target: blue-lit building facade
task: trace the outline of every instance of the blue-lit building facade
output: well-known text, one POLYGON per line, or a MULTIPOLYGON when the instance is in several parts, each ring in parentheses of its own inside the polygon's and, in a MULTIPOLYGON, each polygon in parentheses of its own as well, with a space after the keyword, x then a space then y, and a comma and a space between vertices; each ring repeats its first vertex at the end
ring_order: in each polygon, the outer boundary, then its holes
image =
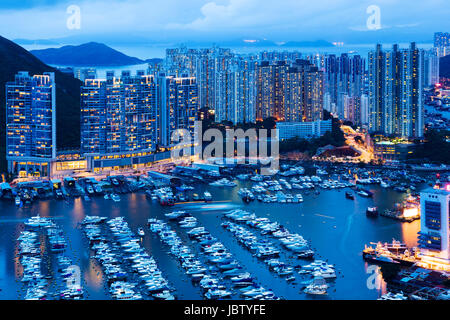
POLYGON ((294 61, 278 61, 274 62, 262 61, 257 65, 256 80, 256 119, 261 120, 271 117, 273 117, 279 121, 294 122, 309 122, 322 119, 323 105, 323 73, 317 67, 307 60, 302 59, 298 59, 294 61))
POLYGON ((159 110, 157 116, 158 117, 157 136, 157 143, 164 147, 170 147, 173 143, 172 136, 177 129, 185 129, 189 131, 192 137, 194 135, 195 121, 197 120, 199 108, 198 97, 198 87, 195 77, 182 76, 180 77, 160 75, 158 79, 159 88, 158 93, 158 97, 159 101, 158 106, 159 110))
POLYGON ((311 122, 278 122, 276 126, 280 140, 284 140, 294 138, 302 138, 306 139, 310 138, 319 137, 323 135, 327 132, 332 132, 332 120, 330 119, 328 120, 318 120, 311 122))
POLYGON ((391 51, 383 51, 382 46, 377 44, 376 50, 369 53, 368 60, 368 70, 369 88, 368 92, 369 102, 369 128, 370 132, 377 132, 382 134, 399 136, 405 138, 419 138, 423 137, 424 129, 424 103, 423 90, 425 82, 425 76, 424 51, 417 48, 416 43, 411 43, 410 47, 406 49, 400 49, 398 45, 394 45, 391 51))
POLYGON ((88 170, 95 172, 142 168, 155 162, 170 158, 170 153, 166 154, 164 150, 170 148, 172 135, 176 129, 186 129, 193 133, 198 111, 198 90, 195 77, 180 77, 161 75, 147 75, 140 71, 133 76, 127 71, 123 71, 119 78, 115 76, 114 72, 107 72, 106 79, 86 79, 81 91, 81 154, 86 158, 88 170))
POLYGON ((6 156, 9 172, 22 177, 31 176, 49 176, 51 173, 51 163, 56 157, 56 107, 55 84, 54 73, 45 73, 42 75, 35 75, 31 76, 28 72, 19 72, 15 77, 14 81, 6 83, 6 156))
POLYGON ((89 168, 95 172, 106 167, 111 170, 135 166, 149 160, 144 157, 154 153, 157 141, 157 102, 158 86, 155 76, 139 73, 132 77, 128 71, 123 71, 119 78, 115 76, 114 72, 107 72, 106 79, 87 79, 81 89, 81 153, 86 157, 89 168))
POLYGON ((421 265, 431 268, 450 271, 450 186, 444 189, 431 189, 426 190, 420 194, 421 208, 421 228, 419 234, 419 247, 421 250, 421 265))

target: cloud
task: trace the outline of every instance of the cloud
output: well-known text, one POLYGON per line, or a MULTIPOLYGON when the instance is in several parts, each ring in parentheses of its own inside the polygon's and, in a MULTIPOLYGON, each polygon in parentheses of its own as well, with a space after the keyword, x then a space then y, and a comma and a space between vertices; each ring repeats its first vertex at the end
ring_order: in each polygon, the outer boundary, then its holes
POLYGON ((75 35, 93 35, 144 34, 147 38, 162 39, 176 39, 194 40, 201 36, 210 38, 225 37, 231 38, 256 37, 282 41, 301 39, 310 40, 318 39, 335 40, 350 39, 365 30, 366 21, 369 16, 366 12, 367 6, 375 4, 381 7, 382 31, 388 31, 399 38, 411 30, 422 37, 428 33, 430 40, 433 32, 450 30, 450 7, 447 0, 364 0, 360 1, 352 0, 58 0, 49 0, 41 1, 45 6, 39 5, 37 0, 14 1, 10 0, 2 0, 2 9, 0 13, 0 29, 3 35, 10 38, 54 38, 75 35), (68 30, 66 26, 67 14, 66 9, 69 4, 79 5, 81 9, 81 30, 68 30))

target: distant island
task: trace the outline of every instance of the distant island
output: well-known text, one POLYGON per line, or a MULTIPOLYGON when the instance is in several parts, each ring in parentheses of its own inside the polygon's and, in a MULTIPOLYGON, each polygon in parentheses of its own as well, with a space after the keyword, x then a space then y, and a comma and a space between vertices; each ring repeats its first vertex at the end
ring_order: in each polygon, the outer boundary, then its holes
POLYGON ((280 46, 284 47, 332 47, 336 46, 334 44, 324 40, 318 40, 316 41, 290 41, 285 43, 280 46))
POLYGON ((50 65, 67 66, 81 66, 100 67, 132 65, 145 63, 145 61, 135 57, 128 56, 104 44, 94 42, 90 42, 85 44, 74 46, 70 45, 59 48, 53 48, 38 50, 34 50, 30 51, 32 54, 45 63, 50 65))

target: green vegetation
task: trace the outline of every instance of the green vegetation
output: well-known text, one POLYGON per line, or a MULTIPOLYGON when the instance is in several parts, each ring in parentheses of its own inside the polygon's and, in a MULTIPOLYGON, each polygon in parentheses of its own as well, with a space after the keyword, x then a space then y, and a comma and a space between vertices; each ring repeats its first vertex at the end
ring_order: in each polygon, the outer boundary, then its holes
POLYGON ((38 74, 45 72, 55 72, 56 83, 57 127, 57 147, 60 149, 79 148, 80 142, 80 90, 81 82, 69 75, 64 74, 53 68, 43 63, 30 53, 21 47, 10 41, 0 36, 0 142, 0 172, 6 172, 5 139, 5 115, 6 117, 5 86, 6 82, 14 80, 15 74, 19 71, 28 71, 31 75, 38 74))
POLYGON ((94 42, 92 42, 74 46, 69 45, 58 48, 53 48, 38 50, 32 50, 31 53, 44 62, 49 64, 56 65, 85 66, 117 66, 139 64, 145 63, 143 60, 133 57, 128 56, 103 44, 94 42))
MULTIPOLYGON (((345 145, 345 140, 344 133, 340 130, 340 121, 334 118, 326 111, 324 111, 324 120, 332 119, 332 132, 328 132, 321 137, 307 140, 308 139, 294 138, 280 142, 280 152, 289 152, 293 151, 306 152, 311 156, 315 154, 318 148, 328 145, 332 145, 337 147, 345 145)), ((245 131, 249 129, 257 129, 257 135, 258 133, 258 129, 274 129, 276 126, 276 119, 271 117, 262 121, 258 121, 255 123, 249 123, 233 125, 233 123, 229 121, 224 121, 221 123, 216 123, 211 119, 203 120, 203 133, 208 129, 214 128, 220 130, 225 137, 226 129, 242 129, 245 131)))
POLYGON ((419 162, 423 163, 424 161, 429 162, 441 163, 446 164, 450 164, 450 143, 446 141, 450 135, 450 131, 428 130, 425 134, 425 142, 417 146, 413 153, 409 155, 408 159, 412 162, 419 162))

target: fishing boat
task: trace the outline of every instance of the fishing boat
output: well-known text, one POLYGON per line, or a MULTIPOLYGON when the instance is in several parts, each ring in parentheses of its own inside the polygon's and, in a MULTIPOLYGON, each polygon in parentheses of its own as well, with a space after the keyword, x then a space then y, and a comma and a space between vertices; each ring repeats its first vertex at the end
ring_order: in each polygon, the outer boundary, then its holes
POLYGON ((187 214, 186 213, 185 211, 173 211, 175 212, 166 213, 165 216, 170 220, 175 220, 183 217, 187 214))
POLYGON ((348 191, 348 192, 345 193, 345 196, 347 199, 354 200, 354 195, 353 193, 348 191))
POLYGON ((16 206, 20 206, 22 202, 19 196, 18 195, 15 199, 15 204, 16 206))
POLYGON ((211 186, 226 187, 235 187, 237 184, 234 182, 230 181, 226 178, 223 178, 219 180, 214 182, 210 183, 211 186))
POLYGON ((314 259, 314 251, 309 249, 298 253, 297 254, 297 258, 302 259, 311 260, 309 259, 314 259))
POLYGON ((120 202, 121 199, 120 198, 118 194, 113 193, 113 194, 110 195, 111 199, 115 202, 120 202))
POLYGON ((378 217, 378 211, 377 207, 368 207, 366 211, 366 213, 367 217, 378 217))
POLYGON ((366 197, 370 197, 370 196, 367 192, 363 190, 359 190, 357 193, 361 196, 366 197))
POLYGON ((212 196, 210 192, 206 191, 204 193, 204 200, 206 201, 210 201, 212 200, 212 196))
POLYGON ((94 195, 94 190, 92 186, 93 185, 87 185, 86 187, 86 191, 87 193, 92 195, 93 193, 94 195))
POLYGON ((141 227, 139 227, 138 230, 138 235, 142 237, 145 235, 144 229, 141 227))
POLYGON ((327 293, 328 286, 326 283, 325 279, 322 277, 315 277, 312 283, 307 286, 303 291, 308 294, 313 295, 326 295, 327 293))
POLYGON ((363 259, 372 263, 377 264, 399 264, 401 263, 388 256, 383 255, 375 253, 368 253, 364 252, 363 255, 363 259))

